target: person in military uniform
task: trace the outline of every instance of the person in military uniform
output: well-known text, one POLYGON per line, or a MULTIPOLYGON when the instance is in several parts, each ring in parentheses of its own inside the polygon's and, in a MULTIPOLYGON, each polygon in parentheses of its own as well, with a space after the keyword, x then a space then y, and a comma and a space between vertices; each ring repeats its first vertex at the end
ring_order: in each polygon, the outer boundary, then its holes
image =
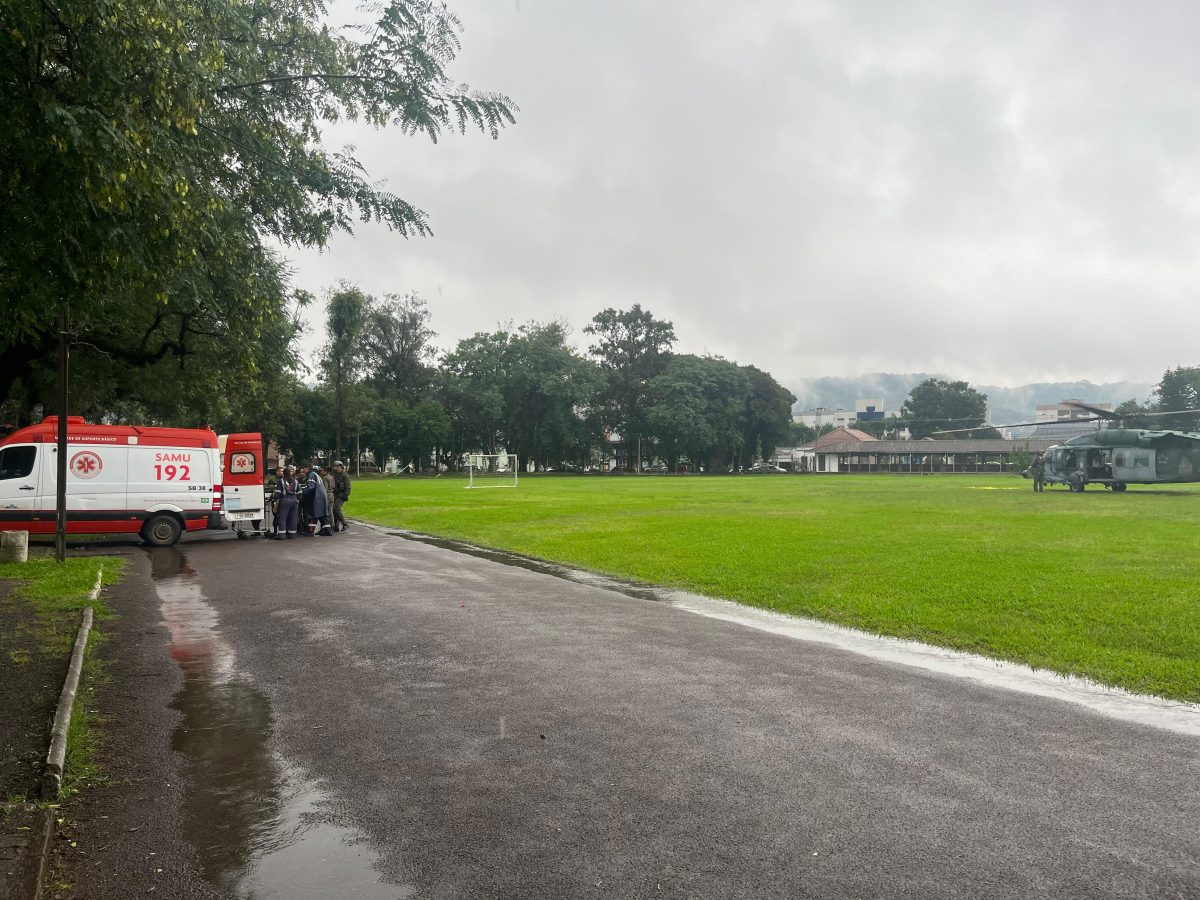
POLYGON ((1035 492, 1044 492, 1044 459, 1041 454, 1037 454, 1031 464, 1030 469, 1034 483, 1033 488, 1035 492))
POLYGON ((348 501, 351 491, 351 480, 342 460, 334 461, 333 477, 334 487, 331 495, 333 499, 332 503, 333 511, 333 528, 335 532, 349 530, 343 511, 343 504, 348 501))

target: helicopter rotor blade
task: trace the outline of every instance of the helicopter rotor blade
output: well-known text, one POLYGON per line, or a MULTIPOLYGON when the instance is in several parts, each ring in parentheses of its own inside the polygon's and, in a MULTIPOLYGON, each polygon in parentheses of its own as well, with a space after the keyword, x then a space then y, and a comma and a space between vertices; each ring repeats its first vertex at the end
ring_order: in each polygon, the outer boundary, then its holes
MULTIPOLYGON (((1008 423, 993 425, 985 424, 956 429, 949 429, 930 432, 934 435, 943 434, 951 434, 986 429, 1001 429, 1056 424, 1044 420, 1035 422, 1013 423, 1008 423)), ((1070 423, 1097 421, 1104 417, 1096 416, 1089 417, 1079 417, 1071 419, 1070 423)))
MULTIPOLYGON (((1089 413, 1097 419, 1115 420, 1121 418, 1111 410, 1104 409, 1081 401, 1065 400, 1063 404, 1083 410, 1089 413)), ((1080 421, 1078 418, 1073 421, 1080 421)))
POLYGON ((1108 410, 1104 410, 1079 401, 1065 401, 1067 404, 1093 413, 1093 415, 1084 417, 1075 417, 1060 423, 1041 421, 992 425, 985 424, 955 429, 948 429, 931 432, 931 435, 950 435, 991 428, 1002 429, 1057 424, 1070 424, 1100 421, 1119 421, 1123 419, 1146 418, 1174 415, 1200 414, 1200 408, 1135 413, 1127 416, 1120 416, 1108 410))
POLYGON ((1200 409, 1182 409, 1178 410, 1136 413, 1126 418, 1137 418, 1142 417, 1147 418, 1173 415, 1194 414, 1200 414, 1200 409))

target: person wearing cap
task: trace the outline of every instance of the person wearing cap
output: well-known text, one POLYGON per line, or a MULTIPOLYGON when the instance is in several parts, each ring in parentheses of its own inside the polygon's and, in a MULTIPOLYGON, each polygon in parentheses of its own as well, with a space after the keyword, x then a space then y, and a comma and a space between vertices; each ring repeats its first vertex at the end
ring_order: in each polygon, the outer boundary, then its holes
POLYGON ((343 512, 343 504, 348 501, 351 491, 351 480, 342 461, 337 459, 334 463, 333 473, 334 489, 332 494, 333 500, 333 530, 343 532, 349 529, 343 512))

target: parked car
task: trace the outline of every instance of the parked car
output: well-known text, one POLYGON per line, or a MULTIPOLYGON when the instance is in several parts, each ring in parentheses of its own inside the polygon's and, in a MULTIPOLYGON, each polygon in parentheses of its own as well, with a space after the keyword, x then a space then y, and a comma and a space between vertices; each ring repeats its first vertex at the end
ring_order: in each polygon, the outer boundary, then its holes
POLYGON ((753 474, 771 474, 786 473, 785 469, 779 466, 765 462, 761 462, 752 466, 746 471, 753 474))

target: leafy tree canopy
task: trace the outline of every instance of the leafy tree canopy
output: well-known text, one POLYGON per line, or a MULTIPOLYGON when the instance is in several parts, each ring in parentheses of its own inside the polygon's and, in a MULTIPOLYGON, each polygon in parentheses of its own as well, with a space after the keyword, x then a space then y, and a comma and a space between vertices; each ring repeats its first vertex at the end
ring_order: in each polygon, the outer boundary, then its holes
POLYGON ((676 338, 672 323, 657 319, 637 303, 628 310, 606 309, 597 314, 584 331, 597 339, 588 350, 597 360, 607 379, 607 388, 604 398, 606 424, 624 433, 623 437, 629 439, 646 433, 647 394, 650 381, 662 372, 676 338))
MULTIPOLYGON (((1200 408, 1200 367, 1176 367, 1165 372, 1159 384, 1155 387, 1156 403, 1156 411, 1165 412, 1200 408)), ((1154 428, 1160 428, 1184 430, 1198 430, 1196 415, 1156 416, 1154 428)))
MULTIPOLYGON (((964 429, 984 424, 987 414, 987 397, 969 386, 966 381, 947 381, 935 378, 929 378, 915 387, 901 408, 901 416, 906 422, 915 440, 929 436, 934 432, 955 429, 964 429)), ((952 437, 995 437, 995 429, 984 428, 971 431, 959 431, 952 437)))
POLYGON ((68 303, 82 352, 98 352, 115 364, 143 366, 199 353, 206 337, 227 351, 223 360, 255 377, 264 357, 256 351, 259 337, 287 317, 286 273, 268 244, 320 246, 358 221, 381 221, 404 236, 430 233, 427 215, 371 180, 351 151, 331 150, 320 141, 321 125, 346 117, 436 140, 448 130, 478 128, 494 136, 513 119, 514 104, 504 96, 456 87, 447 70, 459 47, 460 24, 442 4, 426 0, 391 0, 378 8, 375 24, 359 30, 331 30, 320 0, 15 0, 6 4, 0 39, 0 293, 7 303, 0 320, 0 398, 29 367, 53 354, 55 315, 68 303))

